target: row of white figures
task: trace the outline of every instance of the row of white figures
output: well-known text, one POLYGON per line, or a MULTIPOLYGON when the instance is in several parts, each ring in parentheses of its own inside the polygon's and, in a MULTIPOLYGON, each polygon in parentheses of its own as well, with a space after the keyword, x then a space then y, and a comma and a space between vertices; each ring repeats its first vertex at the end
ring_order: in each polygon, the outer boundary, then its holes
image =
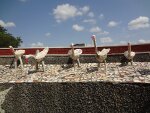
MULTIPOLYGON (((105 48, 100 51, 98 51, 96 44, 96 36, 95 35, 91 35, 93 36, 91 37, 93 41, 95 49, 96 56, 96 60, 97 59, 99 63, 98 64, 98 70, 100 66, 100 62, 101 64, 103 62, 105 66, 105 75, 107 71, 106 59, 107 57, 108 52, 109 54, 110 48, 105 49, 105 48)), ((131 51, 131 45, 132 44, 128 43, 128 50, 124 52, 124 56, 131 62, 131 65, 133 65, 133 59, 135 55, 135 52, 131 51)))
MULTIPOLYGON (((110 48, 105 49, 105 48, 100 51, 99 52, 96 44, 96 36, 95 35, 91 35, 93 36, 91 37, 93 41, 96 55, 96 59, 99 61, 98 66, 99 67, 100 67, 100 63, 104 62, 106 68, 106 62, 107 54, 109 53, 110 49, 110 48)), ((80 64, 79 57, 82 53, 82 50, 80 49, 75 49, 75 51, 72 43, 71 46, 72 49, 71 50, 70 49, 68 53, 73 60, 73 65, 76 60, 77 60, 78 66, 79 68, 80 64)), ((131 45, 132 44, 128 43, 128 50, 124 52, 124 55, 127 59, 131 61, 131 64, 133 64, 133 59, 135 55, 135 52, 131 51, 131 45)))
MULTIPOLYGON (((31 57, 34 58, 36 61, 36 70, 38 70, 38 65, 41 61, 42 63, 43 69, 45 72, 45 68, 44 65, 45 65, 43 60, 46 55, 47 55, 49 48, 48 47, 44 48, 40 53, 39 50, 37 50, 35 55, 29 54, 30 55, 24 55, 27 62, 29 60, 27 59, 31 57)), ((23 70, 23 63, 21 58, 23 55, 24 54, 25 54, 25 50, 13 50, 15 49, 11 46, 9 46, 13 53, 15 57, 15 63, 14 61, 15 69, 17 68, 17 61, 19 58, 20 61, 21 67, 23 70)))
MULTIPOLYGON (((109 53, 110 49, 110 48, 105 49, 105 48, 100 51, 98 51, 98 49, 96 45, 96 37, 95 35, 91 35, 93 36, 91 37, 93 41, 95 49, 96 56, 96 60, 97 59, 99 63, 98 64, 98 70, 100 66, 100 62, 101 63, 103 62, 105 65, 105 74, 107 69, 106 62, 107 54, 109 53)), ((37 51, 35 55, 28 54, 30 55, 25 55, 26 60, 31 57, 33 57, 36 61, 36 70, 38 70, 38 65, 41 61, 42 63, 43 69, 45 72, 45 68, 44 65, 45 65, 43 60, 47 54, 49 49, 47 46, 46 48, 44 48, 40 53, 37 49, 37 51)), ((79 68, 80 66, 80 62, 79 57, 82 53, 82 49, 74 49, 73 42, 71 45, 71 50, 68 51, 68 54, 73 61, 74 69, 75 67, 75 62, 77 62, 79 68)), ((21 66, 23 69, 23 65, 21 57, 25 52, 25 50, 17 50, 15 51, 11 45, 10 48, 14 54, 15 58, 15 70, 17 67, 17 61, 19 58, 21 66)), ((124 52, 124 56, 129 60, 130 60, 132 65, 133 59, 134 55, 135 57, 135 52, 132 52, 131 50, 131 46, 129 42, 128 44, 128 50, 124 52)))
MULTIPOLYGON (((96 36, 95 35, 91 35, 93 36, 91 37, 93 41, 95 49, 96 55, 96 57, 99 62, 103 62, 106 63, 107 54, 109 53, 110 49, 111 48, 105 49, 105 48, 101 50, 103 51, 98 51, 96 44, 96 36)), ((132 44, 128 43, 128 50, 124 52, 124 56, 131 62, 131 66, 133 63, 133 59, 135 55, 135 52, 131 51, 131 45, 132 44)), ((100 64, 98 64, 98 67, 100 67, 100 64)))

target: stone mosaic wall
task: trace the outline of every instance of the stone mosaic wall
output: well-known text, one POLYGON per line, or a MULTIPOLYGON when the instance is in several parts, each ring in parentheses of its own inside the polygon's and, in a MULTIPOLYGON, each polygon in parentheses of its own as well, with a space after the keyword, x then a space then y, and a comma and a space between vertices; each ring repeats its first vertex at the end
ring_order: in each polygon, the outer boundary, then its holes
POLYGON ((6 113, 150 113, 150 84, 143 84, 141 83, 137 84, 125 83, 119 84, 107 82, 88 82, 86 83, 20 83, 16 84, 6 83, 0 84, 0 110, 6 113))
MULTIPOLYGON (((43 60, 45 60, 45 64, 65 64, 72 63, 72 60, 67 56, 65 55, 61 56, 63 55, 59 55, 51 56, 53 55, 49 55, 43 60)), ((133 60, 136 62, 150 62, 150 53, 139 53, 141 54, 136 54, 136 55, 133 60)), ((107 62, 125 62, 126 60, 126 59, 123 54, 118 54, 120 55, 109 55, 107 59, 107 62)), ((95 57, 95 55, 81 55, 80 58, 80 62, 83 63, 93 63, 97 62, 97 61, 95 57)), ((0 57, 0 65, 2 65, 11 64, 13 61, 13 57, 0 57)), ((30 60, 29 58, 29 63, 33 63, 35 62, 33 58, 31 58, 30 60)), ((24 62, 24 57, 23 60, 24 62)))

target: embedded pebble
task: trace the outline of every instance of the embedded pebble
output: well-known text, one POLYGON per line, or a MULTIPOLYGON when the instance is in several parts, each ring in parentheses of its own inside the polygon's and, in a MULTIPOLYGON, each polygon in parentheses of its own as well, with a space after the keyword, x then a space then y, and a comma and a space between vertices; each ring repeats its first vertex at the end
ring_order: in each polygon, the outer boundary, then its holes
POLYGON ((103 65, 98 69, 96 63, 81 63, 81 67, 79 69, 76 65, 75 69, 69 65, 65 64, 66 65, 52 64, 54 65, 50 64, 45 65, 45 72, 43 72, 41 64, 39 67, 39 71, 35 71, 35 67, 29 64, 24 65, 24 69, 21 69, 20 65, 16 70, 13 68, 9 68, 9 66, 7 65, 0 65, 0 83, 8 82, 12 83, 29 82, 80 82, 97 81, 101 81, 120 82, 135 82, 150 83, 150 71, 148 67, 149 63, 150 62, 134 62, 134 64, 133 66, 129 65, 127 66, 123 66, 119 67, 120 63, 107 63, 107 70, 105 73, 105 66, 103 65))
POLYGON ((134 78, 133 81, 136 82, 140 82, 140 80, 136 78, 134 78))
POLYGON ((150 75, 147 75, 148 79, 150 79, 150 75))

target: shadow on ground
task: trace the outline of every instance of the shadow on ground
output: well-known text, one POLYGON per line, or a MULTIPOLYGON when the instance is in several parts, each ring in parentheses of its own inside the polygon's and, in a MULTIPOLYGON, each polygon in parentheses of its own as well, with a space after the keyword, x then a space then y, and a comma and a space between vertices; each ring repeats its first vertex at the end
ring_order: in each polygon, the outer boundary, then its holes
POLYGON ((6 113, 88 113, 86 112, 95 113, 146 113, 150 113, 150 84, 141 84, 143 83, 135 84, 129 83, 115 84, 108 82, 89 82, 85 83, 18 83, 14 84, 8 83, 1 83, 0 86, 0 97, 2 92, 10 88, 11 86, 11 89, 2 97, 5 97, 4 101, 1 103, 1 107, 5 112, 6 113))

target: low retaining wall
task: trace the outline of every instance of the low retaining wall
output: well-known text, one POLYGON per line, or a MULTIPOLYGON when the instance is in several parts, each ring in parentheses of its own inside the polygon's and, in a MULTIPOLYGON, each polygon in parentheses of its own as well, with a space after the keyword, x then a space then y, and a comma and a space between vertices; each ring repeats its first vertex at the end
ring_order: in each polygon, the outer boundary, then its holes
POLYGON ((128 83, 116 84, 108 82, 88 82, 86 83, 22 83, 16 84, 6 83, 0 84, 0 100, 1 104, 0 108, 2 112, 9 113, 150 113, 150 84, 144 84, 140 83, 138 84, 132 83, 128 83))
MULTIPOLYGON (((65 64, 72 63, 72 60, 66 55, 48 55, 46 56, 48 57, 44 58, 45 64, 65 64)), ((133 60, 136 62, 150 62, 150 53, 137 53, 134 58, 133 60)), ((125 62, 127 60, 124 56, 123 54, 116 54, 114 55, 108 55, 107 62, 125 62)), ((95 57, 95 55, 81 55, 80 58, 80 62, 83 63, 94 63, 98 62, 95 57)), ((1 65, 11 64, 12 63, 14 58, 11 56, 4 56, 2 57, 1 55, 0 60, 0 65, 1 65)), ((29 59, 29 63, 34 63, 34 59, 30 58, 32 59, 29 59)), ((24 62, 24 57, 23 60, 24 62)))

